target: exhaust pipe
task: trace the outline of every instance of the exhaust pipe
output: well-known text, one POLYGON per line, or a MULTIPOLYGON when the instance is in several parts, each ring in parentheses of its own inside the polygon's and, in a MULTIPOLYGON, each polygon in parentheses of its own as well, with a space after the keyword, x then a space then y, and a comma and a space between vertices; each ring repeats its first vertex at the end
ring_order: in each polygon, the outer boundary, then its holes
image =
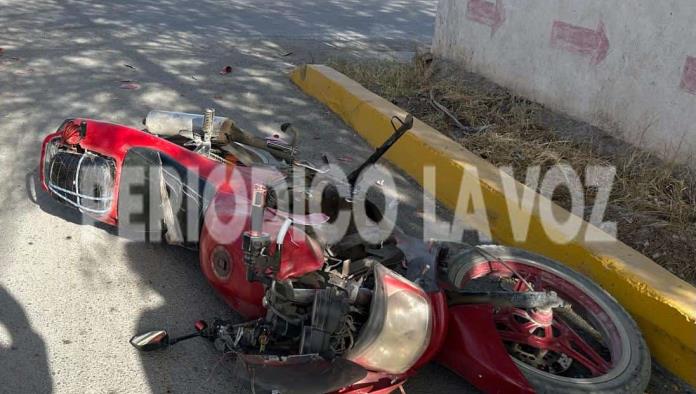
MULTIPOLYGON (((170 111, 152 110, 147 115, 144 121, 145 126, 148 132, 160 136, 175 136, 180 135, 191 136, 194 132, 199 134, 204 128, 204 115, 170 111)), ((228 118, 215 116, 212 119, 211 133, 213 137, 219 134, 223 124, 228 118)))

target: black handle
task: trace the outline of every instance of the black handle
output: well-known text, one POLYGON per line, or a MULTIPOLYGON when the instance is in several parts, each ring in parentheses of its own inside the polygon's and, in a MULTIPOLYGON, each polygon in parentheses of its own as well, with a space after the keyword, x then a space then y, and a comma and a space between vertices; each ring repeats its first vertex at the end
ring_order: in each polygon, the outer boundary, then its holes
POLYGON ((281 131, 292 136, 288 144, 294 149, 298 142, 299 138, 299 131, 293 127, 291 123, 287 122, 281 125, 281 131))
POLYGON ((403 121, 396 116, 392 117, 391 122, 392 126, 396 131, 378 148, 375 151, 365 162, 352 172, 349 174, 347 179, 351 186, 354 186, 360 173, 368 166, 377 162, 391 146, 395 143, 409 130, 413 127, 414 120, 412 115, 409 113, 403 121), (394 122, 396 119, 401 125, 397 127, 394 122))

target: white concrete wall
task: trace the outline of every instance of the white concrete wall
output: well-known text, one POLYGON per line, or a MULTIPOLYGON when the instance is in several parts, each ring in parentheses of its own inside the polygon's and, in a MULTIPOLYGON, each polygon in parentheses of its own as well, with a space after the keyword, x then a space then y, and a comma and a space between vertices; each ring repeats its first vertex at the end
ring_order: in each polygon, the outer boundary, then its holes
POLYGON ((482 75, 519 94, 602 128, 630 142, 657 152, 668 158, 676 157, 688 161, 696 152, 696 0, 440 0, 433 43, 433 54, 463 63, 466 69, 482 75), (604 26, 606 41, 602 39, 600 24, 604 26))

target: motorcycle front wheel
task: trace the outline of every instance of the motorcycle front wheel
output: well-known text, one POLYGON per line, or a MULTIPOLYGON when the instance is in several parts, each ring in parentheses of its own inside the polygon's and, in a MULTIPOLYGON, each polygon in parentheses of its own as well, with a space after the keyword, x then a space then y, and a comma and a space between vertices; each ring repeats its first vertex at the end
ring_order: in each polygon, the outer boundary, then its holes
POLYGON ((615 299, 587 277, 555 261, 523 250, 493 245, 486 245, 466 249, 450 256, 448 274, 451 282, 458 288, 477 291, 555 291, 570 307, 552 309, 551 319, 537 311, 508 307, 496 308, 494 318, 497 330, 510 355, 535 390, 540 393, 586 393, 590 392, 619 393, 643 392, 650 378, 651 360, 646 344, 635 322, 615 299))

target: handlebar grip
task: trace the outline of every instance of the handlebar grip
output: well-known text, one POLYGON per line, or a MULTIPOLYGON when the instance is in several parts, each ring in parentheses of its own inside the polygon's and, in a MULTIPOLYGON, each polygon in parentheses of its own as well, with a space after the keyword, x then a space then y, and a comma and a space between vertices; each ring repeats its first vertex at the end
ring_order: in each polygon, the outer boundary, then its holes
POLYGON ((406 127, 406 130, 410 130, 413 126, 414 120, 413 116, 411 114, 407 114, 407 115, 403 123, 403 126, 406 127))
POLYGON ((298 130, 292 126, 292 124, 288 122, 281 124, 281 129, 284 133, 292 135, 291 136, 291 140, 289 141, 289 145, 290 145, 294 148, 296 145, 299 139, 299 134, 300 134, 298 130))

